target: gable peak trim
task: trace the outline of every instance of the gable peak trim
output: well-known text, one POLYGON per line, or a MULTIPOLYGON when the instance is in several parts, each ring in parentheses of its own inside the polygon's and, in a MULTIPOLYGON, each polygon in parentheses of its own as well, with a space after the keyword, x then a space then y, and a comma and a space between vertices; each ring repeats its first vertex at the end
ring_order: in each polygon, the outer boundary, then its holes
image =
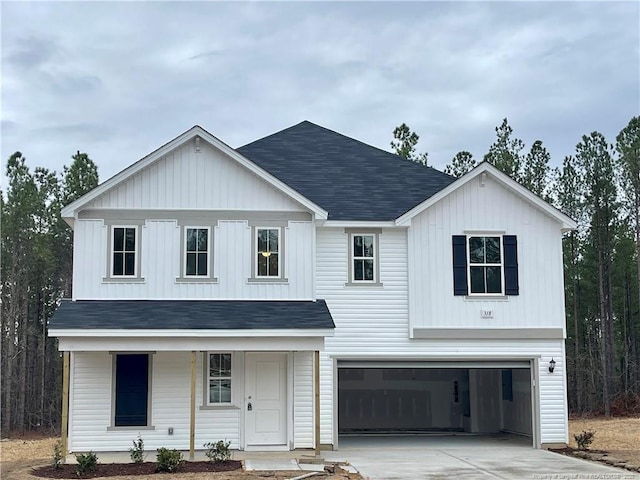
POLYGON ((215 148, 219 150, 286 195, 310 210, 319 219, 324 220, 328 219, 328 212, 247 158, 197 124, 114 175, 78 199, 63 208, 61 214, 63 218, 75 219, 79 210, 95 199, 128 180, 140 171, 158 161, 170 151, 197 137, 205 141, 215 148))
POLYGON ((396 219, 395 222, 398 226, 410 224, 412 218, 416 216, 448 195, 478 177, 483 187, 487 177, 490 176, 504 186, 519 195, 551 217, 557 220, 561 225, 562 231, 572 230, 577 228, 577 224, 573 219, 533 193, 529 190, 488 162, 482 161, 473 169, 431 197, 396 219))

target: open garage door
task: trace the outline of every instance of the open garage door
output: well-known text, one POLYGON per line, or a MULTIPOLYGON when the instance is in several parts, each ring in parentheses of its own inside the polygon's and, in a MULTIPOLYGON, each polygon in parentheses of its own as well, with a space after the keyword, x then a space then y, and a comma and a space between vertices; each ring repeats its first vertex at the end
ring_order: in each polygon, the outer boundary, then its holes
POLYGON ((510 432, 526 435, 533 435, 533 411, 531 371, 529 361, 494 362, 358 362, 338 362, 338 434, 382 434, 451 432, 486 433, 510 432))

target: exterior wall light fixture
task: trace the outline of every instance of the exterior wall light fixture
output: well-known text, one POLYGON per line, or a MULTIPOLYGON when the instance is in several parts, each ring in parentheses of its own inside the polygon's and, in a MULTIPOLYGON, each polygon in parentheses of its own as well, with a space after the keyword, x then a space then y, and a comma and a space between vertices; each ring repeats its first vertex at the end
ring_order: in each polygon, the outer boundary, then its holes
POLYGON ((548 369, 549 373, 553 373, 555 368, 556 363, 554 359, 552 358, 549 363, 548 369))

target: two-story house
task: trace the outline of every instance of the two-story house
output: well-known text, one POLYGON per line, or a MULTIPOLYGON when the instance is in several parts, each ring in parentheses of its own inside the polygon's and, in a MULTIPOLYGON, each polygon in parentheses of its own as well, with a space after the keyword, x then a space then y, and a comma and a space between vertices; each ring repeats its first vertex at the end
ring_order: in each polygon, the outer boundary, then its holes
POLYGON ((64 361, 63 435, 70 451, 125 451, 139 433, 148 448, 168 447, 194 451, 208 441, 229 440, 233 449, 282 450, 337 446, 341 433, 512 432, 530 437, 533 448, 568 442, 564 338, 565 332, 561 233, 576 227, 573 221, 486 162, 458 180, 306 121, 235 150, 200 127, 193 127, 64 208, 63 217, 74 229, 73 299, 63 301, 51 321, 49 334, 58 338, 64 361))

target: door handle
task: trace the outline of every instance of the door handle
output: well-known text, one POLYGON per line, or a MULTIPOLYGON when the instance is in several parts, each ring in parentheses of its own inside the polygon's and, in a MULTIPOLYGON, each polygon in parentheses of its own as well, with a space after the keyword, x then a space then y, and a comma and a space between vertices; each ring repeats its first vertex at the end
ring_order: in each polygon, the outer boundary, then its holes
POLYGON ((247 409, 248 411, 252 411, 252 404, 250 401, 247 405, 247 409))

